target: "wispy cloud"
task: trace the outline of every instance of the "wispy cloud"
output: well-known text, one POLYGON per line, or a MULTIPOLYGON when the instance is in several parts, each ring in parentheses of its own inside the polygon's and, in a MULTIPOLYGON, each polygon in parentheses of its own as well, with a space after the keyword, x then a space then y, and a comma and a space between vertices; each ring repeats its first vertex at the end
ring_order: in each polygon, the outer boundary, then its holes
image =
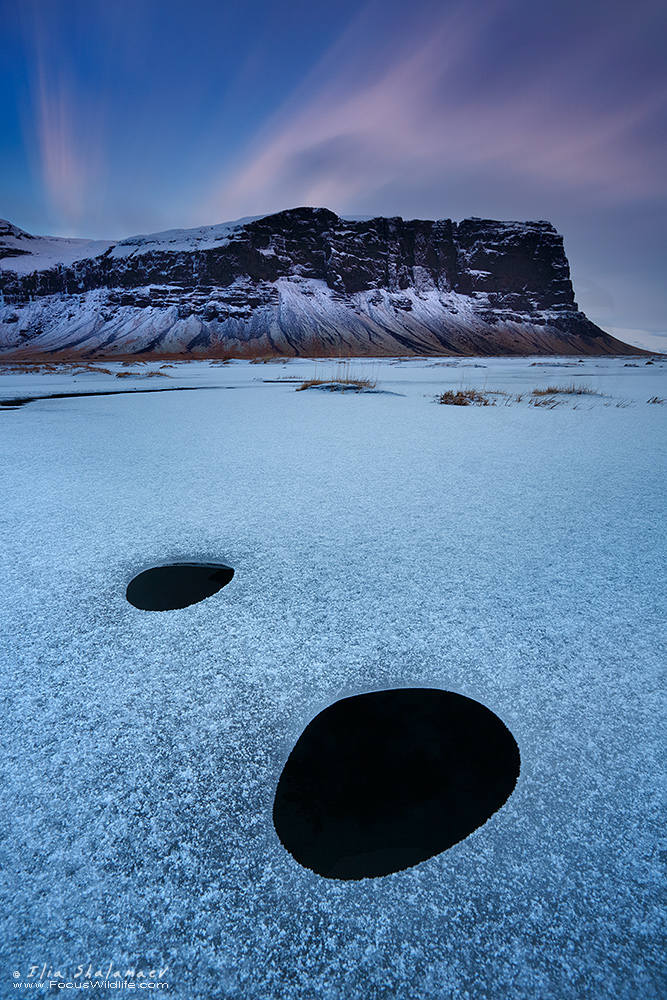
POLYGON ((538 73, 514 74, 512 86, 489 84, 466 93, 460 82, 475 64, 483 65, 489 42, 489 24, 498 6, 479 4, 473 16, 461 17, 461 7, 423 27, 421 37, 394 40, 370 77, 361 72, 357 63, 327 59, 327 77, 299 104, 292 99, 263 130, 245 159, 208 193, 203 213, 216 218, 259 213, 297 204, 316 204, 344 210, 402 178, 412 178, 413 183, 443 181, 475 171, 494 177, 612 200, 640 198, 664 189, 664 166, 657 151, 637 142, 637 138, 666 107, 666 89, 611 101, 591 83, 593 64, 609 56, 603 31, 594 50, 577 64, 575 51, 552 53, 538 73))
POLYGON ((68 227, 77 227, 90 212, 91 202, 99 197, 105 174, 104 159, 94 116, 80 103, 78 94, 61 80, 55 80, 42 70, 39 75, 36 119, 43 183, 54 214, 68 227))
POLYGON ((97 215, 103 198, 107 172, 107 160, 104 150, 104 110, 99 100, 77 83, 60 58, 58 48, 58 26, 53 17, 53 10, 45 5, 26 3, 23 24, 32 100, 31 119, 28 129, 35 141, 42 184, 52 220, 65 230, 76 231, 82 222, 88 222, 97 215))

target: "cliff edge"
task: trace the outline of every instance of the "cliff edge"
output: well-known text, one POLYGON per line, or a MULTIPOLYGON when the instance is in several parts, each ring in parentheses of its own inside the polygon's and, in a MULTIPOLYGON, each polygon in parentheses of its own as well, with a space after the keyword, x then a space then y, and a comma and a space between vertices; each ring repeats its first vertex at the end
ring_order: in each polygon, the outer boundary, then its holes
POLYGON ((212 226, 133 237, 116 243, 33 236, 6 222, 0 222, 0 349, 2 357, 196 357, 592 354, 645 354, 605 333, 576 308, 562 237, 549 222, 503 222, 473 218, 459 222, 389 218, 345 219, 324 208, 299 208, 264 217, 212 226))

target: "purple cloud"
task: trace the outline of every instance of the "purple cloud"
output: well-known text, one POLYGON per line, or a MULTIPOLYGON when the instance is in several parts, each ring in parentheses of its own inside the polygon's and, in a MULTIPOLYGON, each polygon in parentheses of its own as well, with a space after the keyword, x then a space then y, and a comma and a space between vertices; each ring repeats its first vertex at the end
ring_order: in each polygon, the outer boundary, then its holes
POLYGON ((213 185, 200 209, 206 216, 218 218, 276 210, 292 204, 320 204, 344 211, 398 179, 409 176, 427 183, 459 177, 471 171, 484 171, 490 178, 501 177, 607 202, 648 198, 665 191, 664 155, 660 143, 647 141, 666 106, 667 87, 610 97, 596 77, 608 77, 609 63, 618 56, 623 40, 612 24, 599 28, 594 47, 588 49, 578 37, 565 50, 545 51, 543 64, 524 76, 513 66, 496 81, 484 69, 493 35, 508 5, 477 5, 473 19, 458 6, 436 22, 423 22, 418 37, 392 39, 371 74, 364 70, 363 55, 340 61, 328 55, 314 90, 300 100, 291 99, 266 126, 235 171, 213 185), (466 91, 461 80, 470 79, 473 85, 466 91))

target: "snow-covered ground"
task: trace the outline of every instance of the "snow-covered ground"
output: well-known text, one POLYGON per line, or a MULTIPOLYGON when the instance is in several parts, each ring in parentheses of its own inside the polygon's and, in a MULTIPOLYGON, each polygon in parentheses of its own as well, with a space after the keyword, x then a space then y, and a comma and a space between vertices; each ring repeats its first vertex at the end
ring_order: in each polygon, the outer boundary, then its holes
POLYGON ((44 399, 0 410, 3 635, 2 928, 1 996, 51 973, 72 982, 134 969, 136 985, 162 979, 177 1000, 373 1000, 377 998, 477 1000, 662 1000, 667 993, 664 956, 666 847, 664 802, 667 569, 667 403, 667 363, 605 359, 480 359, 352 362, 350 374, 377 377, 379 393, 295 392, 295 380, 335 375, 336 363, 98 365, 102 370, 1 371, 0 400, 91 392, 123 394, 44 399), (345 695, 402 686, 443 688, 479 700, 504 720, 520 746, 522 769, 516 790, 503 808, 462 843, 412 869, 370 881, 344 882, 322 878, 299 866, 278 842, 271 818, 274 791, 287 755, 310 719, 345 695), (124 600, 128 580, 151 565, 180 560, 226 562, 236 570, 232 583, 202 603, 174 612, 142 612, 124 600), (439 406, 432 398, 447 389, 473 388, 495 395, 496 406, 439 406), (554 407, 530 405, 531 389, 577 382, 597 393, 562 396, 554 407), (197 386, 201 391, 136 391, 197 386))

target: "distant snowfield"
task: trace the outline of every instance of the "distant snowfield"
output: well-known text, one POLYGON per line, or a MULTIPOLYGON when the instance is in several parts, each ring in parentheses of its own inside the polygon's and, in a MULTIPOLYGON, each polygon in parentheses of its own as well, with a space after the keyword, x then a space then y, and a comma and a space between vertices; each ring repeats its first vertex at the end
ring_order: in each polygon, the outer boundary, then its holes
POLYGON ((0 598, 3 607, 2 992, 56 971, 71 983, 77 971, 160 974, 177 1000, 372 1000, 376 998, 478 1000, 661 1000, 665 995, 665 610, 667 606, 667 403, 665 360, 485 359, 351 361, 350 373, 377 378, 381 393, 294 392, 301 379, 336 376, 336 362, 115 364, 37 371, 0 367, 0 401, 74 393, 122 393, 39 400, 0 410, 3 481, 0 598), (272 824, 273 793, 287 756, 310 719, 342 696, 390 688, 424 686, 458 692, 488 706, 512 731, 521 752, 520 781, 507 803, 467 839, 417 867, 381 878, 350 883, 322 878, 299 866, 279 843, 272 824), (231 584, 201 603, 178 611, 142 612, 125 601, 125 586, 142 569, 170 561, 225 562, 236 570, 231 584), (440 406, 432 400, 446 389, 474 388, 495 395, 496 406, 440 406), (583 383, 597 394, 562 396, 554 407, 530 405, 532 389, 583 383))

